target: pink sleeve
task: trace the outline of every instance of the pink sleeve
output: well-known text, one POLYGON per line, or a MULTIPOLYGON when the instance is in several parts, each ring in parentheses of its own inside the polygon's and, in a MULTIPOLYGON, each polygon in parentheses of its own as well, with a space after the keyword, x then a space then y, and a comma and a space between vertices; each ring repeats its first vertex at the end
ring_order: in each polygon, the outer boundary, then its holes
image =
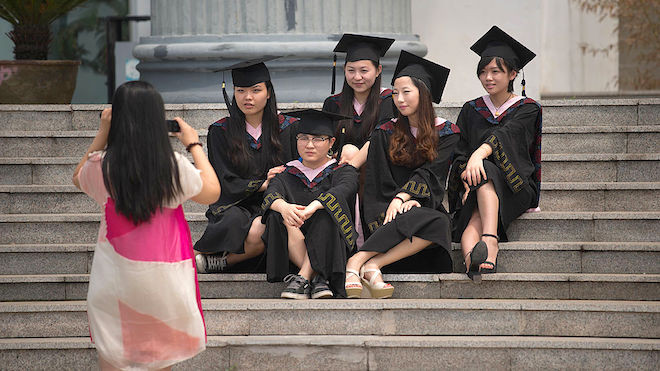
POLYGON ((100 152, 96 152, 89 155, 89 158, 80 170, 78 177, 82 191, 94 199, 101 206, 105 204, 109 196, 104 184, 101 167, 102 163, 102 157, 100 152))

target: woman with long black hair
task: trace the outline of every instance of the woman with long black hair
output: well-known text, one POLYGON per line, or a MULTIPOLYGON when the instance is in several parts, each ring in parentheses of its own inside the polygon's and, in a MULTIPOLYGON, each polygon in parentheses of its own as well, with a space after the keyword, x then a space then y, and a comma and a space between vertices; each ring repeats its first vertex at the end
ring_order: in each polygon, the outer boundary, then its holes
POLYGON ((332 149, 342 152, 340 162, 348 162, 362 148, 377 125, 394 117, 392 98, 392 89, 381 88, 382 68, 380 61, 395 40, 393 39, 352 34, 343 34, 333 52, 346 53, 345 62, 343 67, 344 79, 342 91, 325 99, 323 106, 324 111, 340 114, 354 119, 339 121, 335 136, 339 139, 332 149))
POLYGON ((197 285, 191 237, 181 204, 188 199, 208 205, 218 199, 220 188, 217 177, 203 150, 196 131, 180 118, 175 118, 181 130, 176 136, 191 154, 195 163, 195 167, 183 156, 173 151, 168 138, 163 101, 159 93, 147 82, 136 81, 123 84, 115 91, 112 107, 102 111, 99 131, 74 173, 73 180, 75 185, 95 200, 103 210, 90 276, 87 300, 90 334, 98 352, 101 369, 128 368, 161 369, 192 357, 205 349, 205 330, 199 292, 197 285))
MULTIPOLYGON (((262 58, 242 62, 227 68, 231 70, 235 96, 228 106, 230 115, 212 124, 208 131, 209 160, 217 172, 223 191, 219 199, 210 206, 206 213, 208 224, 204 234, 195 245, 198 272, 203 273, 221 272, 233 265, 261 255, 265 249, 261 236, 265 229, 260 216, 263 193, 274 176, 284 170, 283 164, 297 157, 295 134, 296 118, 278 114, 275 93, 265 61, 270 60, 262 58)), ((251 270, 255 269, 256 263, 244 268, 251 270)), ((225 101, 229 101, 225 92, 225 101)))
POLYGON ((397 118, 380 125, 371 136, 367 156, 367 169, 364 194, 364 219, 369 230, 372 234, 347 263, 345 288, 348 298, 360 298, 364 284, 374 298, 387 298, 392 296, 394 287, 382 280, 381 268, 415 254, 433 243, 441 247, 443 253, 436 254, 442 261, 432 262, 432 269, 438 271, 443 266, 451 266, 451 259, 446 251, 451 248, 450 219, 442 204, 451 157, 458 138, 458 128, 452 123, 436 116, 432 103, 440 101, 449 73, 447 68, 402 50, 395 72, 393 82, 393 98, 399 113, 397 118))
POLYGON ((537 102, 525 96, 525 81, 523 76, 521 97, 514 93, 513 82, 522 68, 536 55, 495 25, 470 48, 481 57, 477 67, 477 75, 487 94, 464 104, 457 120, 461 135, 450 180, 449 194, 450 210, 455 212, 453 222, 453 240, 461 243, 468 276, 477 282, 481 280, 481 273, 495 273, 497 268, 498 241, 507 241, 506 230, 510 223, 527 210, 537 208, 539 200, 541 177, 541 131, 542 109, 537 102))

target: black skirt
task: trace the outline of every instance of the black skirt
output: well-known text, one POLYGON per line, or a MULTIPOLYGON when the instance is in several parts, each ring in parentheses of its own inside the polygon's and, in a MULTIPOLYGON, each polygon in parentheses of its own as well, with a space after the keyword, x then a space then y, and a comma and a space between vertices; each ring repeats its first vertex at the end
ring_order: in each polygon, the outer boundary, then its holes
POLYGON ((241 206, 232 206, 218 215, 214 215, 207 211, 207 217, 209 221, 205 231, 199 241, 194 244, 194 250, 205 253, 220 253, 224 252, 240 254, 244 253, 244 242, 247 236, 252 222, 259 215, 241 206))
POLYGON ((434 209, 423 207, 415 207, 407 212, 396 216, 394 220, 381 226, 371 235, 360 249, 360 251, 370 251, 385 253, 406 239, 411 240, 413 236, 432 242, 430 246, 414 255, 398 261, 383 269, 383 272, 418 273, 443 273, 452 271, 450 221, 446 214, 434 209))
MULTIPOLYGON (((489 160, 484 160, 483 163, 487 176, 487 180, 492 180, 499 202, 498 229, 498 235, 501 241, 508 241, 508 237, 506 231, 511 222, 517 218, 525 212, 536 197, 536 192, 530 183, 528 184, 517 193, 513 193, 507 184, 503 171, 489 160)), ((454 242, 460 242, 461 237, 470 219, 474 209, 477 205, 476 190, 470 192, 466 201, 456 212, 452 221, 453 229, 452 234, 454 242)))

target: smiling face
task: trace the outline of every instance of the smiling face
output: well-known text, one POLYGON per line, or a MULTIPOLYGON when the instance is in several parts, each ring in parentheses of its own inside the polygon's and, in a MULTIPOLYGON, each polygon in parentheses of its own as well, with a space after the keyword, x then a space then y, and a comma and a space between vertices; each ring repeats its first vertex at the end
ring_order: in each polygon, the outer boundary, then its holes
POLYGON ((408 117, 416 113, 419 103, 419 90, 415 85, 409 76, 404 76, 397 78, 394 82, 393 92, 392 94, 395 105, 401 114, 408 117))
POLYGON ((302 158, 304 163, 316 164, 327 160, 328 153, 335 141, 335 137, 330 137, 323 135, 305 134, 301 133, 296 136, 298 152, 302 158))
POLYGON ((372 61, 368 60, 358 60, 360 61, 346 62, 344 69, 346 82, 353 89, 355 93, 365 93, 369 91, 374 84, 377 77, 382 71, 382 66, 376 67, 372 61))
POLYGON ((489 95, 493 96, 508 91, 509 82, 516 78, 516 71, 507 71, 505 66, 502 63, 502 67, 498 66, 495 57, 477 74, 482 85, 489 95))
POLYGON ((255 114, 263 111, 270 96, 265 82, 261 82, 250 87, 234 87, 234 98, 239 109, 247 116, 255 114))

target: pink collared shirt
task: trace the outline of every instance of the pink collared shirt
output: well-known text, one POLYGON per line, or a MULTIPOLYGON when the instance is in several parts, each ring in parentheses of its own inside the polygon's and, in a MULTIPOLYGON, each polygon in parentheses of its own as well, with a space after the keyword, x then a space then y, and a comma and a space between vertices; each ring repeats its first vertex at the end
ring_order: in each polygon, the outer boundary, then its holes
POLYGON ((253 137, 256 142, 260 137, 262 133, 262 124, 259 124, 256 128, 251 125, 246 121, 245 126, 246 124, 246 130, 249 135, 253 137))
POLYGON ((486 95, 482 97, 492 115, 496 118, 503 113, 514 104, 525 97, 522 96, 515 96, 511 98, 501 105, 500 107, 496 108, 493 103, 489 95, 486 95))
POLYGON ((322 165, 314 169, 308 167, 302 164, 302 162, 298 160, 292 160, 285 165, 292 166, 300 170, 307 178, 310 182, 318 176, 318 174, 330 165, 336 162, 336 159, 331 159, 322 165))

